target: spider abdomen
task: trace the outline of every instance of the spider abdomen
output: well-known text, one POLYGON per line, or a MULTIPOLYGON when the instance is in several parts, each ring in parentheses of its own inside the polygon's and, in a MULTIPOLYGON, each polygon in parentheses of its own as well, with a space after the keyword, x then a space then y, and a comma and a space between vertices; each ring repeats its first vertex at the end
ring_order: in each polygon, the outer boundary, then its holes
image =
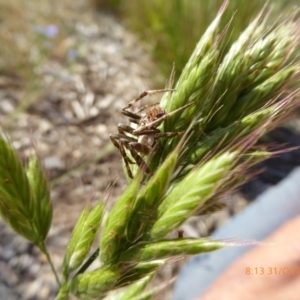
POLYGON ((153 134, 149 134, 145 135, 142 135, 138 137, 138 143, 140 143, 144 145, 146 145, 150 147, 153 147, 155 143, 155 135, 153 134))

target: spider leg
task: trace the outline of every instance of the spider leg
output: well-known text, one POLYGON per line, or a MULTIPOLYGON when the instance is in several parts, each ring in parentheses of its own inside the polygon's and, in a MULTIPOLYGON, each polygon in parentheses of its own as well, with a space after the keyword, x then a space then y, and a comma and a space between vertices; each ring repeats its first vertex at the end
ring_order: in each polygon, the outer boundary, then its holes
POLYGON ((139 121, 141 121, 136 119, 130 118, 129 118, 129 121, 132 123, 139 124, 139 121))
POLYGON ((126 132, 132 134, 133 134, 134 128, 131 127, 131 126, 121 123, 119 123, 118 126, 118 130, 119 134, 124 135, 129 138, 131 139, 135 139, 127 136, 126 136, 125 132, 126 134, 126 132))
POLYGON ((130 142, 129 145, 130 148, 135 150, 136 151, 140 153, 142 153, 146 155, 149 155, 153 150, 153 148, 147 145, 137 142, 130 142))
POLYGON ((119 150, 120 150, 119 143, 117 142, 118 138, 117 139, 116 134, 110 134, 110 137, 111 141, 115 147, 119 150))
POLYGON ((110 134, 110 138, 113 144, 120 152, 125 162, 125 164, 129 163, 134 164, 134 162, 128 158, 128 157, 124 148, 124 145, 128 144, 130 142, 136 142, 136 138, 132 138, 122 134, 110 134))
POLYGON ((159 102, 158 102, 151 104, 143 106, 143 107, 138 110, 137 109, 137 113, 139 113, 144 110, 148 109, 149 107, 158 106, 159 104, 159 102))
POLYGON ((127 136, 120 134, 110 134, 110 138, 113 144, 120 152, 124 161, 127 173, 130 178, 134 178, 133 177, 130 167, 130 164, 134 164, 134 162, 130 160, 125 150, 125 148, 129 149, 128 144, 134 140, 127 136))
MULTIPOLYGON (((129 142, 133 142, 137 141, 137 139, 133 137, 128 136, 123 134, 110 134, 110 138, 114 144, 113 140, 116 140, 114 141, 118 144, 117 140, 118 141, 121 141, 119 140, 123 139, 129 142)), ((114 145, 117 147, 115 144, 114 145)))
POLYGON ((133 131, 133 134, 137 134, 142 131, 148 128, 154 127, 161 123, 163 121, 174 115, 179 112, 195 104, 193 103, 195 102, 191 102, 167 114, 166 114, 152 122, 151 122, 144 126, 142 126, 133 131))
POLYGON ((143 159, 138 153, 139 152, 145 154, 150 154, 153 149, 150 147, 146 145, 136 142, 131 142, 128 144, 128 148, 132 156, 136 162, 139 167, 147 173, 151 173, 150 172, 149 168, 143 159))
POLYGON ((143 92, 136 98, 132 101, 127 104, 123 109, 123 111, 131 107, 140 100, 145 97, 145 96, 154 94, 158 93, 162 93, 170 91, 171 92, 176 91, 173 89, 161 89, 159 90, 148 90, 143 92))
POLYGON ((182 134, 184 132, 165 132, 163 133, 159 133, 155 134, 155 139, 164 138, 169 138, 177 136, 182 134))
POLYGON ((129 178, 133 178, 132 171, 131 173, 130 165, 128 164, 133 163, 128 157, 125 151, 125 148, 128 148, 128 142, 124 140, 120 140, 120 152, 125 154, 122 154, 123 159, 125 164, 127 173, 129 177, 129 178), (121 151, 122 148, 122 152, 121 151))
POLYGON ((128 117, 129 117, 132 122, 139 123, 137 122, 141 119, 141 115, 140 117, 139 115, 132 112, 126 110, 126 108, 123 108, 121 112, 124 115, 128 117))
POLYGON ((155 134, 160 133, 160 130, 156 128, 148 128, 150 129, 146 129, 140 132, 134 133, 134 129, 132 133, 133 134, 137 135, 135 136, 147 135, 151 135, 155 134))

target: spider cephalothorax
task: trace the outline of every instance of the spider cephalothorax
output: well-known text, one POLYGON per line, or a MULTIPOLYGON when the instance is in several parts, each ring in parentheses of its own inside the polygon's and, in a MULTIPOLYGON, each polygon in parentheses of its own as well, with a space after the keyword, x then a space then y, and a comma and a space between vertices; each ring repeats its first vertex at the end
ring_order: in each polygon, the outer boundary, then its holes
MULTIPOLYGON (((158 107, 153 107, 142 116, 139 123, 141 126, 145 126, 150 123, 160 118, 166 114, 164 110, 162 108, 158 107)), ((157 124, 156 127, 160 125, 161 124, 157 124)))
POLYGON ((181 134, 181 132, 161 132, 157 127, 165 120, 178 112, 183 110, 194 103, 190 103, 180 108, 169 113, 167 113, 159 106, 152 107, 147 111, 145 111, 145 107, 141 108, 136 114, 128 110, 131 107, 137 102, 147 95, 161 92, 174 91, 172 90, 154 90, 152 91, 146 91, 129 103, 122 109, 121 113, 128 117, 130 122, 136 124, 135 126, 126 125, 121 123, 118 124, 118 134, 110 134, 110 138, 112 142, 119 150, 124 160, 127 172, 129 177, 133 179, 133 177, 129 164, 136 164, 146 172, 149 173, 150 171, 147 165, 141 155, 150 155, 155 148, 157 140, 160 138, 169 138, 181 134), (125 149, 126 149, 131 153, 132 158, 129 157, 125 149), (142 111, 146 112, 141 113, 142 111))

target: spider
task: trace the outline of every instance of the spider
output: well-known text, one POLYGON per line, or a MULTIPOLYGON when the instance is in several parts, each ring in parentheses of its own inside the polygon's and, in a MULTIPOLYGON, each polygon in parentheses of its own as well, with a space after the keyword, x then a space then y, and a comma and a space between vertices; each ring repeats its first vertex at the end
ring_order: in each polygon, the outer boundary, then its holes
POLYGON ((118 134, 110 134, 110 138, 115 147, 119 150, 123 158, 126 167, 127 173, 130 178, 133 178, 132 172, 130 168, 130 164, 136 164, 147 173, 151 173, 147 165, 141 155, 150 155, 154 150, 158 139, 163 138, 170 138, 182 134, 182 132, 167 132, 161 133, 157 127, 165 120, 179 112, 194 104, 195 103, 190 103, 167 114, 161 107, 157 106, 151 108, 147 111, 141 114, 138 114, 147 108, 143 106, 136 114, 128 110, 130 108, 136 103, 146 96, 152 94, 170 91, 170 92, 175 91, 170 89, 163 89, 161 90, 151 90, 145 91, 132 101, 127 104, 122 110, 121 113, 129 118, 129 121, 136 124, 136 128, 132 127, 132 126, 120 123, 118 125, 118 134), (125 149, 129 151, 134 161, 130 158, 128 156, 125 149))

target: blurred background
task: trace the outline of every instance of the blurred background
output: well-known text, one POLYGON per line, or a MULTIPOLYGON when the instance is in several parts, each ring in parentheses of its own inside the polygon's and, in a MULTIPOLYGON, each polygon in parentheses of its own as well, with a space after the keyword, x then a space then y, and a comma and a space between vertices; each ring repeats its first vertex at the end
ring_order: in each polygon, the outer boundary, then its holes
MULTIPOLYGON (((0 0, 0 121, 2 133, 8 136, 24 162, 35 150, 43 162, 52 187, 52 196, 54 207, 53 223, 47 243, 56 267, 60 269, 66 244, 79 214, 87 202, 93 202, 99 198, 110 182, 117 180, 110 197, 108 209, 127 186, 123 173, 120 155, 110 143, 109 133, 116 132, 117 124, 125 120, 120 113, 120 109, 144 90, 163 88, 174 65, 177 79, 197 42, 215 16, 223 1, 189 0, 150 0, 146 1, 134 0, 44 0, 38 1, 0 0)), ((0 219, 0 299, 52 299, 56 291, 55 280, 45 259, 30 243, 15 235, 0 219)), ((295 167, 300 164, 300 152, 296 149, 260 164, 261 174, 224 201, 228 204, 226 209, 209 217, 193 219, 183 226, 187 236, 207 236, 232 215, 237 213, 266 188, 279 182, 295 167)), ((231 0, 222 22, 224 28, 232 18, 232 25, 227 38, 225 48, 229 47, 263 7, 265 1, 257 0, 248 1, 231 0)), ((288 147, 296 147, 300 145, 299 117, 295 117, 280 128, 269 134, 261 142, 288 147)), ((270 21, 276 20, 279 15, 300 4, 300 0, 269 0, 272 10, 270 21)), ((162 269, 157 280, 169 280, 177 273, 182 261, 162 269)), ((161 299, 170 298, 170 288, 161 299)))

